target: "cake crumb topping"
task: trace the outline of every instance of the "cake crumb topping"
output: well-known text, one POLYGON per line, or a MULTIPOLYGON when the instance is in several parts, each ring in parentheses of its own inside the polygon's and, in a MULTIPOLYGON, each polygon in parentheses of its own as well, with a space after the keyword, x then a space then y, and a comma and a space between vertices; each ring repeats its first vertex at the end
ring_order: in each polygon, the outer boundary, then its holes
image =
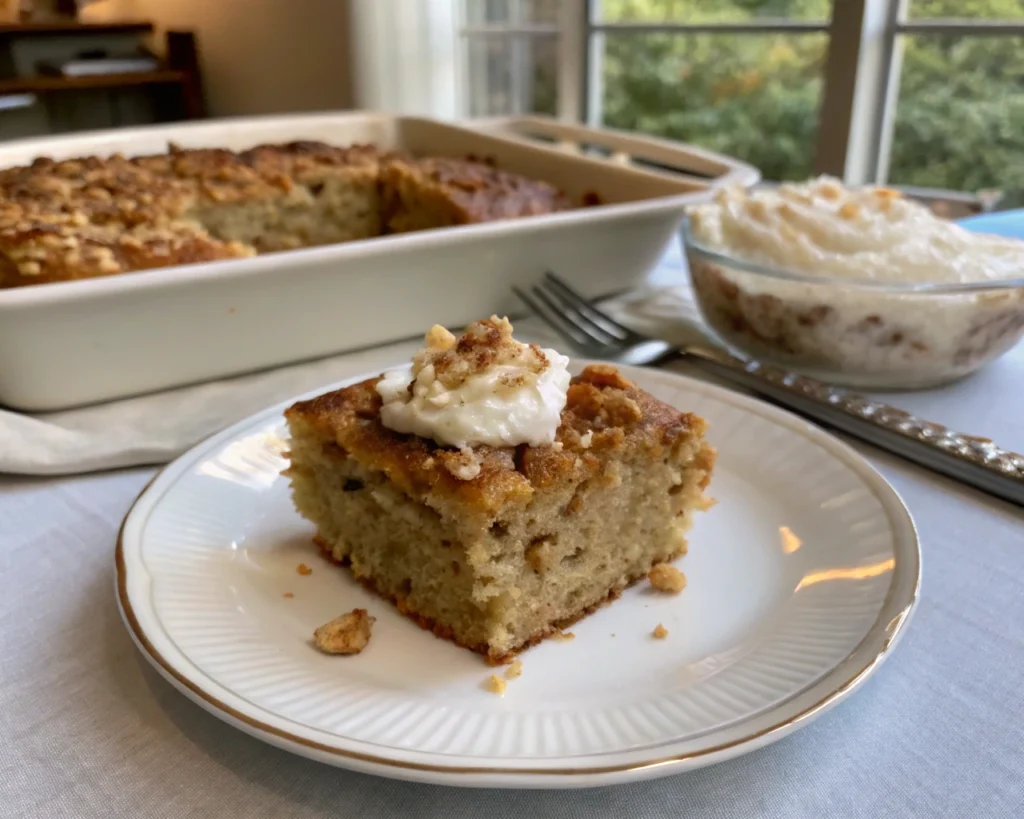
POLYGON ((676 594, 682 591, 686 585, 686 578, 683 572, 668 564, 660 564, 653 567, 649 573, 648 578, 653 588, 659 591, 676 594))
MULTIPOLYGON (((425 337, 426 346, 416 353, 413 360, 413 374, 417 377, 430 367, 439 389, 453 390, 459 387, 469 378, 499 366, 513 366, 522 372, 521 377, 541 374, 550 365, 542 349, 534 344, 525 344, 514 339, 512 325, 507 318, 494 315, 488 319, 472 322, 459 339, 439 324, 432 327, 425 337)), ((520 385, 506 379, 502 382, 506 387, 514 388, 520 385)))
POLYGON ((316 629, 314 633, 314 640, 316 647, 325 653, 351 655, 360 653, 367 645, 370 639, 375 618, 369 615, 367 610, 357 608, 332 620, 316 629))
MULTIPOLYGON (((512 326, 507 318, 492 317, 472 323, 458 339, 445 328, 437 324, 426 333, 423 347, 414 354, 411 369, 387 372, 375 385, 381 400, 380 419, 384 427, 400 433, 411 434, 451 447, 484 446, 550 445, 554 442, 569 386, 568 359, 555 351, 517 341, 512 334, 512 326)), ((469 480, 477 474, 471 464, 456 463, 455 476, 469 480)))

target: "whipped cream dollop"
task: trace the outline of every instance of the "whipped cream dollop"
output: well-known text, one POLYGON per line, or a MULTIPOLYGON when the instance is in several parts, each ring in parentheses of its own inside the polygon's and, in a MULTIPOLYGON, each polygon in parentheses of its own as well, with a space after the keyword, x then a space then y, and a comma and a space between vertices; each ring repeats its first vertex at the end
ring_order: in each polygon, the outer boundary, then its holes
POLYGON ((800 184, 784 184, 772 189, 761 189, 751 192, 738 188, 721 189, 714 202, 690 210, 691 232, 700 245, 747 261, 817 276, 913 283, 951 283, 992 281, 1020 276, 1024 270, 1024 241, 974 233, 932 213, 926 206, 903 197, 898 191, 881 187, 845 188, 837 179, 822 177, 800 184))
POLYGON ((554 443, 569 385, 568 358, 553 350, 519 342, 512 337, 512 326, 506 318, 493 317, 471 324, 460 339, 438 324, 425 335, 426 346, 415 354, 411 370, 387 372, 375 387, 382 400, 381 423, 392 430, 435 440, 438 444, 462 448, 483 445, 494 447, 525 445, 540 446, 554 443))

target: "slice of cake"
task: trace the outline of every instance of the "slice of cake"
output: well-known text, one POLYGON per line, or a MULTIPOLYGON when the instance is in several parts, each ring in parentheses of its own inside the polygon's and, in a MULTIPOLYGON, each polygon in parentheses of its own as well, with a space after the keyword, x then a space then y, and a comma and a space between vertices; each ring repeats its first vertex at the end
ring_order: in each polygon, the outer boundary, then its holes
POLYGON ((581 617, 663 563, 684 554, 692 513, 706 505, 704 494, 716 455, 704 439, 705 421, 659 402, 607 365, 592 365, 570 381, 564 355, 514 341, 508 320, 493 318, 473 324, 460 339, 435 326, 410 370, 391 373, 292 406, 285 412, 292 436, 289 474, 296 507, 318 527, 317 542, 326 554, 423 626, 499 663, 581 617))
POLYGON ((470 160, 435 157, 413 159, 406 157, 390 157, 382 161, 380 175, 382 219, 386 232, 397 233, 508 219, 567 210, 572 207, 571 201, 553 185, 497 169, 485 163, 470 160))

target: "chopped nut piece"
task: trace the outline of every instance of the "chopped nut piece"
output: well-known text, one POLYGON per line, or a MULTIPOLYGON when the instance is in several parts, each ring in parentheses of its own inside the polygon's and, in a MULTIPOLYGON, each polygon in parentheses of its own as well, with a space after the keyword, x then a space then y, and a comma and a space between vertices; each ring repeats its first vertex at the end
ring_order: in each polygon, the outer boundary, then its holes
POLYGON ((672 593, 679 593, 686 587, 686 579, 684 574, 679 570, 674 567, 667 564, 660 564, 653 567, 649 573, 648 578, 652 586, 656 589, 660 591, 672 593))
POLYGON ((839 208, 838 213, 841 218, 848 219, 853 219, 858 217, 861 209, 855 202, 846 202, 839 208))
POLYGON ((472 448, 465 446, 457 453, 445 454, 445 464, 449 472, 455 477, 463 481, 469 481, 475 479, 481 472, 482 459, 472 448))
POLYGON ((843 191, 839 184, 834 181, 825 181, 820 184, 819 191, 823 198, 830 200, 835 200, 841 197, 843 191))
POLYGON ((505 678, 509 680, 519 678, 522 673, 522 663, 520 660, 516 660, 508 666, 505 672, 505 678))
POLYGON ((441 325, 437 324, 432 326, 425 336, 425 342, 428 347, 439 350, 448 350, 455 346, 457 339, 455 335, 441 325))
POLYGON ((306 576, 310 575, 314 571, 310 567, 303 563, 299 563, 296 570, 299 575, 306 576))
POLYGON ((355 609, 350 612, 342 615, 316 629, 314 633, 314 640, 318 649, 329 654, 358 654, 367 646, 371 636, 372 626, 375 620, 365 609, 355 609))
POLYGON ((485 682, 485 686, 490 692, 503 697, 508 683, 503 679, 492 673, 485 682))
POLYGON ((663 639, 668 636, 668 631, 663 625, 659 623, 652 632, 652 636, 656 639, 663 639))

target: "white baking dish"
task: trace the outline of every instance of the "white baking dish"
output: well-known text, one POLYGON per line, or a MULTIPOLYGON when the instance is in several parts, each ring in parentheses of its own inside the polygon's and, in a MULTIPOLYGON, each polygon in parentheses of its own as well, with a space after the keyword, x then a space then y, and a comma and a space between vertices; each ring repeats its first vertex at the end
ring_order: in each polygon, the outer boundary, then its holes
POLYGON ((458 327, 486 314, 522 311, 509 290, 551 268, 593 297, 639 284, 652 268, 678 227, 685 207, 727 180, 753 185, 758 172, 743 163, 676 143, 528 118, 451 124, 368 112, 227 120, 21 141, 0 145, 0 167, 27 163, 39 155, 58 158, 119 152, 131 155, 164 152, 171 141, 185 147, 220 146, 239 150, 260 143, 310 139, 339 144, 369 142, 418 154, 492 156, 500 167, 554 183, 577 201, 595 191, 607 205, 545 216, 407 234, 235 260, 176 267, 83 281, 0 290, 0 404, 31 411, 56 410, 270 367, 414 335, 436 322, 458 327), (630 157, 681 172, 640 167, 630 157), (597 144, 611 157, 592 156, 588 149, 597 144))

